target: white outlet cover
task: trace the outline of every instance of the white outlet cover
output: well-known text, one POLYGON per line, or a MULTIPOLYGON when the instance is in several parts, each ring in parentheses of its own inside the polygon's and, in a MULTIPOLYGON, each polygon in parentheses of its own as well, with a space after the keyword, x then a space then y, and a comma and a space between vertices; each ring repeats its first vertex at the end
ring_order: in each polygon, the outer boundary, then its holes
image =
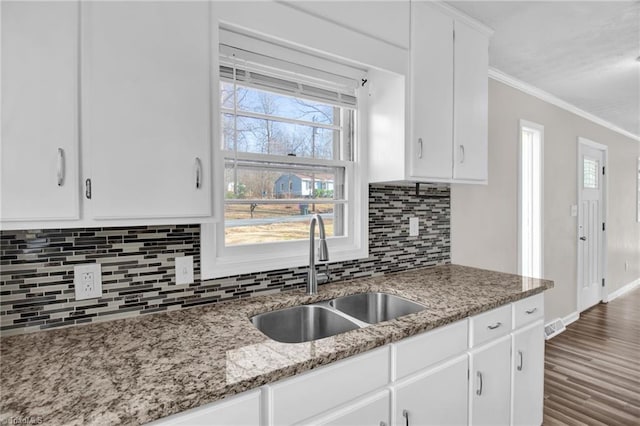
POLYGON ((194 282, 193 256, 184 256, 180 257, 175 257, 175 268, 176 284, 179 285, 190 284, 194 282))
POLYGON ((417 217, 411 217, 409 220, 409 236, 418 236, 419 234, 419 218, 417 217))
POLYGON ((75 300, 84 300, 102 297, 101 265, 97 263, 92 264, 76 265, 74 268, 74 278, 75 300))

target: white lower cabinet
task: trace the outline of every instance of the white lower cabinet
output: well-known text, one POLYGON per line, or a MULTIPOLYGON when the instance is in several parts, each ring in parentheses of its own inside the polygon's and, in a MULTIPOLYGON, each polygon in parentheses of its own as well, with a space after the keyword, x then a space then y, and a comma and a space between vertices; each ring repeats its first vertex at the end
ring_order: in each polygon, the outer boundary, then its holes
POLYGON ((543 414, 544 359, 544 330, 543 321, 540 320, 531 325, 513 333, 513 361, 512 370, 513 374, 512 401, 512 424, 516 426, 538 426, 542 424, 543 414))
POLYGON ((299 425, 370 426, 467 425, 542 425, 544 367, 543 299, 540 294, 400 341, 396 343, 372 350, 233 397, 157 421, 154 425, 249 425, 272 426, 299 425))
POLYGON ((426 372, 414 376, 395 386, 395 412, 393 424, 399 426, 434 425, 462 425, 467 423, 468 356, 464 354, 456 358, 426 372))
POLYGON ((256 426, 261 424, 261 406, 260 402, 261 390, 254 390, 245 392, 239 395, 181 413, 164 418, 152 423, 153 426, 256 426))
POLYGON ((511 336, 508 335, 470 351, 469 421, 470 425, 485 425, 494 426, 510 424, 511 367, 511 336))
POLYGON ((357 402, 350 404, 342 409, 338 409, 326 416, 302 422, 301 424, 332 426, 376 426, 389 425, 390 417, 390 397, 388 389, 371 396, 357 402))
POLYGON ((389 383, 389 345, 335 363, 282 381, 266 387, 268 406, 268 423, 275 425, 291 425, 332 410, 339 406, 383 387, 389 383))

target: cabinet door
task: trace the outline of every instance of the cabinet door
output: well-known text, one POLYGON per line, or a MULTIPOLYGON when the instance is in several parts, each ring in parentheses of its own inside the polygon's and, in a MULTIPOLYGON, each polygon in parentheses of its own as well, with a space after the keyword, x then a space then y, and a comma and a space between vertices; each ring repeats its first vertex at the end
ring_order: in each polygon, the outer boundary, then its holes
POLYGON ((455 24, 454 85, 454 135, 453 142, 454 160, 453 175, 454 179, 467 180, 487 180, 488 153, 488 37, 461 22, 456 20, 455 24))
POLYGON ((512 407, 513 419, 513 424, 517 426, 538 426, 542 424, 543 414, 544 358, 544 330, 542 321, 538 321, 529 327, 513 333, 513 403, 512 407))
POLYGON ((390 415, 390 400, 389 391, 386 390, 373 396, 348 406, 329 416, 302 423, 303 424, 308 424, 328 426, 378 426, 384 424, 389 425, 390 415))
POLYGON ((1 91, 2 95, 1 144, 1 200, 0 217, 2 221, 56 220, 77 219, 79 215, 78 194, 78 66, 78 2, 2 2, 1 91))
POLYGON ((410 177, 452 179, 453 85, 453 19, 441 13, 425 3, 411 2, 411 13, 412 19, 411 32, 410 97, 412 106, 410 126, 411 130, 408 150, 410 157, 410 177))
POLYGON ((407 425, 411 426, 424 425, 461 425, 467 423, 468 407, 467 393, 468 385, 468 359, 466 354, 396 386, 395 414, 394 425, 401 426, 407 425))
POLYGON ((470 425, 486 425, 491 426, 506 425, 510 424, 510 411, 511 359, 510 353, 511 345, 511 336, 506 336, 471 352, 470 363, 470 425))
POLYGON ((211 212, 210 159, 211 90, 209 73, 211 54, 209 6, 206 2, 83 2, 82 38, 83 42, 83 140, 87 146, 88 169, 85 173, 92 182, 91 215, 100 219, 182 217, 208 216, 211 212))

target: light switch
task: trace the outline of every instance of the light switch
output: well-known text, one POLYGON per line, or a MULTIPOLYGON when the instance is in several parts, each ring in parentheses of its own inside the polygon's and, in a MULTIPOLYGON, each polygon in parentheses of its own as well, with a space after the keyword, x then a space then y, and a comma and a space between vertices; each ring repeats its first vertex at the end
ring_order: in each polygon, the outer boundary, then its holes
POLYGON ((193 261, 193 256, 184 256, 180 257, 175 257, 175 266, 176 284, 180 285, 185 284, 190 284, 194 282, 193 261))
POLYGON ((415 217, 411 217, 409 220, 409 236, 418 236, 419 234, 419 218, 415 217))

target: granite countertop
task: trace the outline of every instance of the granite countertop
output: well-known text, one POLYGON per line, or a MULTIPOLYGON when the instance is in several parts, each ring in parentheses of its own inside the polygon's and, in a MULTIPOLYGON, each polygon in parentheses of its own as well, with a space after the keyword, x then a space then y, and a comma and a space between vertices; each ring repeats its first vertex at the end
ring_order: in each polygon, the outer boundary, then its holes
POLYGON ((2 385, 0 424, 16 418, 27 418, 44 425, 125 424, 140 424, 192 408, 336 361, 543 291, 554 286, 554 282, 454 265, 441 266, 323 285, 316 296, 308 296, 299 290, 170 312, 4 338, 0 339, 0 377, 2 385), (279 343, 269 339, 248 321, 252 315, 294 305, 323 301, 334 297, 368 291, 381 291, 399 295, 426 305, 425 311, 312 342, 296 344, 279 343))

